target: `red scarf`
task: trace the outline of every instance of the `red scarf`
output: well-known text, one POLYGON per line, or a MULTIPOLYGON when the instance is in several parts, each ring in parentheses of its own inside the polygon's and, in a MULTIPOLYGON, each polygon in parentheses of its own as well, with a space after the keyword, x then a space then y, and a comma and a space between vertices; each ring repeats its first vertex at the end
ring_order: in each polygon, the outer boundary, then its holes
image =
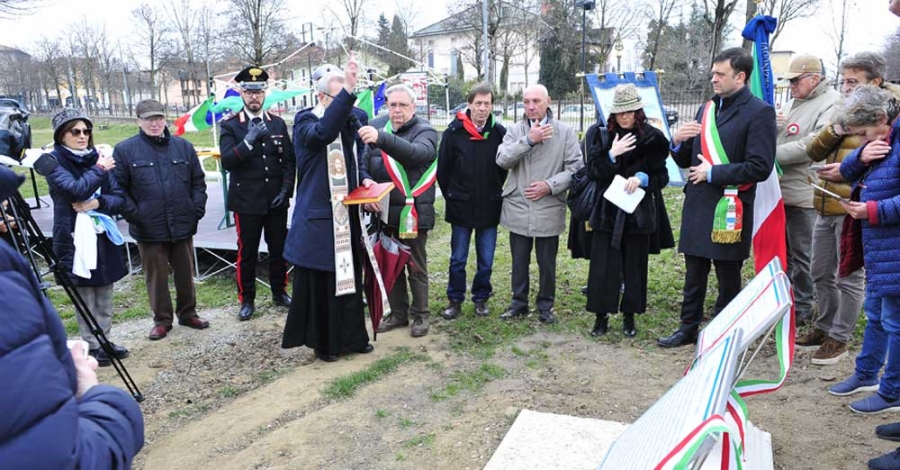
POLYGON ((457 119, 461 121, 465 129, 471 136, 470 140, 487 140, 490 130, 493 126, 493 116, 491 113, 483 129, 483 133, 478 132, 477 128, 471 120, 468 114, 464 111, 459 111, 457 114, 457 119))

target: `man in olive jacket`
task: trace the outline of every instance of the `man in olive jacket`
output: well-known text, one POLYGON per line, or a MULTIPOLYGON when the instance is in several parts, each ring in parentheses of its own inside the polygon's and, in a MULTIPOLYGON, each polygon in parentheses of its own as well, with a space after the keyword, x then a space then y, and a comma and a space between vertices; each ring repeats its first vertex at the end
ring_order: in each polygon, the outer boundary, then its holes
POLYGON ((502 193, 503 201, 500 224, 510 232, 510 247, 512 258, 512 300, 510 306, 500 318, 509 319, 528 316, 529 268, 532 248, 535 248, 540 277, 537 301, 540 322, 549 324, 556 320, 552 312, 555 297, 556 263, 560 234, 565 230, 566 214, 566 195, 573 175, 583 164, 576 133, 571 127, 553 118, 549 109, 551 99, 544 85, 534 85, 524 89, 523 98, 526 118, 509 128, 498 150, 496 161, 500 167, 510 171, 502 193))
MULTIPOLYGON (((703 308, 711 264, 715 265, 718 288, 715 313, 720 311, 741 291, 741 270, 743 262, 750 254, 756 184, 768 178, 774 166, 777 129, 774 108, 753 96, 747 84, 753 70, 753 58, 740 47, 723 50, 714 58, 711 79, 716 94, 712 99, 715 114, 713 118, 728 162, 714 165, 701 158, 701 124, 695 121, 682 124, 672 137, 672 157, 681 168, 690 168, 685 193, 678 250, 684 254, 686 269, 680 327, 674 334, 656 341, 660 347, 678 347, 696 342, 699 326, 703 318, 703 308), (737 241, 713 241, 714 216, 717 206, 728 188, 738 187, 737 195, 743 206, 742 228, 737 241)), ((698 112, 696 119, 701 120, 706 104, 698 112)))
MULTIPOLYGON (((412 336, 419 337, 428 334, 428 277, 426 244, 428 231, 434 227, 435 219, 434 201, 435 197, 436 151, 437 134, 429 122, 415 116, 415 95, 412 89, 402 84, 389 87, 385 92, 389 116, 372 120, 371 125, 362 127, 357 134, 368 147, 366 155, 360 163, 360 176, 363 186, 368 187, 374 182, 394 182, 396 188, 390 192, 388 223, 383 229, 384 235, 400 237, 402 243, 410 245, 412 265, 405 267, 398 277, 388 297, 392 313, 379 326, 378 333, 409 325, 409 315, 413 315, 412 336), (404 181, 408 182, 407 197, 402 193, 404 181), (407 291, 407 277, 412 297, 411 304, 407 291), (406 173, 406 179, 400 176, 401 171, 406 173)), ((366 209, 371 212, 379 212, 378 204, 367 204, 366 209)))

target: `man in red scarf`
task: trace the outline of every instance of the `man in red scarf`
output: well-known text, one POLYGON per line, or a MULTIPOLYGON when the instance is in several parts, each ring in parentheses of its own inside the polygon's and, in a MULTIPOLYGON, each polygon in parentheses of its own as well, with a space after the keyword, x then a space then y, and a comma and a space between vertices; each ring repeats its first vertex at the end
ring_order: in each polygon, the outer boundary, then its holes
POLYGON ((445 200, 445 220, 451 224, 451 254, 447 292, 449 304, 442 314, 445 319, 451 320, 459 316, 466 292, 466 268, 470 242, 474 230, 477 261, 477 270, 472 283, 471 294, 477 316, 488 316, 487 300, 492 294, 491 275, 502 204, 501 192, 508 172, 495 163, 497 152, 507 130, 493 118, 493 92, 490 84, 482 82, 474 86, 469 92, 467 98, 468 108, 459 112, 443 133, 438 161, 437 178, 445 200))

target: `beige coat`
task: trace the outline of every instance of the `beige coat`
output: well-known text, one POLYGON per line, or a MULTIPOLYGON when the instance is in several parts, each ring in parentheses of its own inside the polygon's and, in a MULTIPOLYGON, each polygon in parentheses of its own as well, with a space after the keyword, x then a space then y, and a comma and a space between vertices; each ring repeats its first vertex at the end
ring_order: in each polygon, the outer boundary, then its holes
POLYGON ((497 154, 496 163, 501 167, 510 171, 502 193, 503 201, 500 225, 511 232, 528 237, 545 237, 558 236, 565 230, 566 214, 566 197, 572 175, 584 165, 575 130, 563 123, 551 117, 549 121, 553 127, 553 137, 532 147, 525 141, 530 125, 526 118, 509 127, 497 154), (552 193, 536 201, 528 201, 522 192, 534 181, 546 181, 552 193))
POLYGON ((813 207, 813 190, 808 183, 810 159, 807 155, 808 144, 831 119, 835 103, 840 96, 838 92, 832 89, 828 81, 824 79, 810 94, 806 99, 793 99, 787 115, 787 122, 783 129, 780 129, 777 137, 776 158, 783 172, 780 183, 785 206, 809 208, 813 207))

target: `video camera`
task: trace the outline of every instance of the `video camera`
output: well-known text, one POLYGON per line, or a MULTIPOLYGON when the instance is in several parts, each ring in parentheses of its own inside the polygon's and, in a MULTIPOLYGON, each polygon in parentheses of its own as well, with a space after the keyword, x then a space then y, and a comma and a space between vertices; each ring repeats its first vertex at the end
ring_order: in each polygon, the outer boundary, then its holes
POLYGON ((21 103, 15 100, 7 98, 0 98, 0 155, 6 155, 20 162, 24 154, 25 150, 31 147, 32 141, 32 134, 30 125, 28 121, 30 114, 21 103))

